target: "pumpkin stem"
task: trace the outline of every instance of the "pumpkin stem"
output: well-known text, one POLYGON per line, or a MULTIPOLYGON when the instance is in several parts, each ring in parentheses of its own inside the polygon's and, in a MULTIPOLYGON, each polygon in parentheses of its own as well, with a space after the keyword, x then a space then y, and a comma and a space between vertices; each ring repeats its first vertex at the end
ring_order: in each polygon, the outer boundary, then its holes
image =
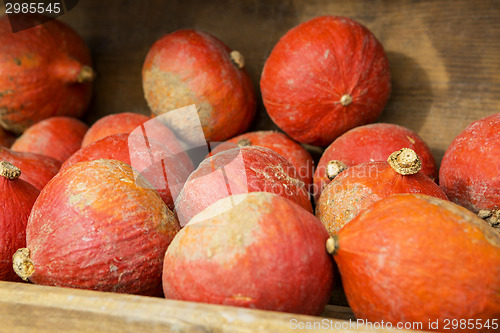
POLYGON ((417 173, 422 168, 422 164, 416 153, 412 149, 408 148, 404 148, 400 150, 392 153, 389 157, 387 161, 396 172, 402 175, 412 175, 417 173))
POLYGON ((89 66, 87 65, 83 65, 77 77, 77 82, 81 83, 85 83, 92 82, 94 79, 96 75, 94 70, 89 66))
POLYGON ((345 107, 351 104, 353 100, 351 95, 349 94, 345 94, 341 97, 340 102, 344 107, 345 107))
POLYGON ((332 235, 334 236, 329 237, 326 242, 326 248, 327 252, 331 255, 335 255, 338 251, 339 249, 339 245, 338 236, 336 235, 332 235))
POLYGON ((244 68, 245 64, 245 61, 243 55, 238 51, 234 50, 230 52, 230 58, 235 65, 240 69, 244 68))
POLYGON ((238 141, 237 145, 240 147, 244 147, 251 146, 252 144, 252 142, 248 139, 242 139, 238 141))
POLYGON ((0 164, 0 176, 4 177, 10 180, 14 180, 19 178, 21 174, 21 170, 19 168, 7 161, 1 161, 0 164))
POLYGON ((348 168, 346 164, 341 161, 337 160, 332 160, 327 163, 326 170, 326 174, 328 178, 330 181, 334 179, 337 175, 348 168))
POLYGON ((19 277, 25 281, 27 281, 29 277, 33 274, 35 270, 33 261, 30 258, 30 250, 27 248, 19 248, 13 256, 13 268, 15 272, 19 277))
POLYGON ((495 209, 493 210, 480 210, 478 213, 478 217, 482 218, 484 220, 488 223, 494 228, 498 231, 500 232, 500 209, 495 209))

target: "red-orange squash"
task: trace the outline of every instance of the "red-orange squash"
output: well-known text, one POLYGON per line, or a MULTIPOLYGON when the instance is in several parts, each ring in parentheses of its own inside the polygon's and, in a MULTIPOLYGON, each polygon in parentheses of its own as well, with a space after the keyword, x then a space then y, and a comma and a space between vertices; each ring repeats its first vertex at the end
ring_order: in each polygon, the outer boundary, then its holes
POLYGON ((443 332, 498 332, 498 321, 500 317, 500 234, 468 210, 451 202, 428 196, 413 194, 397 194, 378 201, 355 218, 326 243, 328 250, 332 253, 340 271, 345 292, 350 306, 356 317, 373 323, 391 323, 395 328, 398 323, 418 323, 423 330, 436 329, 443 332))
POLYGON ((86 124, 75 118, 67 117, 52 117, 41 121, 28 128, 14 143, 10 149, 14 151, 35 153, 48 156, 63 162, 81 147, 82 140, 88 128, 86 124))
POLYGON ((43 189, 34 206, 28 221, 27 229, 26 248, 19 249, 14 257, 14 267, 19 276, 36 284, 106 291, 151 295, 161 291, 161 273, 164 255, 168 246, 179 229, 178 223, 171 212, 154 190, 148 189, 147 181, 142 177, 135 179, 133 170, 127 164, 114 160, 102 160, 78 163, 60 173, 43 189))
POLYGON ((163 285, 164 293, 167 298, 287 312, 319 315, 328 301, 333 281, 333 271, 332 262, 325 250, 324 243, 328 237, 326 230, 313 215, 291 201, 271 193, 261 192, 255 192, 247 194, 234 195, 218 201, 193 218, 189 224, 180 231, 170 246, 165 256, 163 272, 163 285))
POLYGON ((476 121, 471 124, 454 139, 444 154, 439 173, 440 185, 451 201, 463 206, 476 213, 482 210, 499 215, 500 203, 500 112, 476 121))
POLYGON ((377 161, 357 165, 342 172, 325 188, 318 201, 316 208, 316 215, 325 226, 331 235, 336 233, 362 211, 377 201, 388 196, 400 193, 417 193, 429 195, 447 200, 446 195, 436 183, 420 171, 421 163, 415 152, 407 147, 389 155, 388 161, 377 161))
POLYGON ((0 147, 0 160, 7 161, 15 165, 22 170, 20 178, 21 179, 31 184, 40 190, 57 174, 61 166, 61 162, 48 156, 38 154, 12 151, 6 148, 0 147))
POLYGON ((388 99, 391 88, 391 83, 388 62, 382 46, 368 29, 352 19, 334 16, 321 16, 303 23, 287 32, 275 46, 265 63, 260 83, 263 101, 267 111, 273 121, 292 138, 302 143, 326 146, 343 133, 357 126, 374 122, 382 111, 388 99))
POLYGON ((90 161, 101 159, 114 159, 134 166, 150 183, 170 209, 174 210, 174 198, 178 195, 178 190, 172 194, 175 189, 174 183, 182 189, 182 186, 194 169, 193 165, 186 155, 172 153, 168 146, 162 146, 151 140, 149 143, 149 151, 144 151, 140 150, 134 151, 129 148, 131 144, 129 139, 131 134, 122 133, 105 137, 82 148, 74 154, 61 166, 62 171, 79 162, 90 161), (151 162, 153 157, 157 162, 151 162))
POLYGON ((298 177, 294 168, 286 158, 267 148, 256 146, 250 146, 223 151, 204 160, 189 177, 176 200, 175 205, 181 226, 185 225, 192 217, 218 200, 236 194, 262 191, 277 194, 293 201, 312 213, 312 208, 308 192, 304 184, 298 177))
POLYGON ((112 114, 101 118, 94 123, 88 130, 83 138, 81 146, 85 147, 94 142, 115 134, 130 133, 135 129, 150 119, 150 118, 142 114, 127 112, 112 114))
POLYGON ((248 132, 230 139, 214 148, 211 152, 212 155, 221 151, 239 147, 250 146, 259 146, 271 149, 272 150, 285 157, 294 167, 300 179, 306 184, 308 189, 312 182, 312 176, 314 168, 314 161, 308 151, 299 144, 284 134, 276 131, 257 131, 255 132, 248 132))
POLYGON ((142 74, 144 94, 149 106, 156 116, 176 109, 195 104, 204 134, 208 141, 222 141, 244 132, 249 126, 254 116, 256 109, 256 97, 251 80, 244 68, 244 61, 242 55, 236 51, 232 51, 222 41, 207 33, 194 30, 179 30, 163 36, 152 46, 148 53, 143 66, 142 74))
POLYGON ((12 267, 12 256, 18 248, 26 246, 26 225, 33 205, 40 192, 32 185, 19 178, 21 170, 7 161, 0 161, 0 236, 0 280, 7 281, 20 281, 12 267))
POLYGON ((6 15, 0 18, 0 125, 9 131, 20 133, 30 126, 44 119, 55 116, 65 116, 80 117, 88 107, 91 97, 92 87, 91 82, 94 77, 94 73, 90 66, 91 62, 90 53, 84 41, 71 27, 57 20, 52 20, 40 25, 33 24, 40 19, 27 14, 19 20, 29 20, 32 28, 13 33, 9 23, 9 19, 6 15))
POLYGON ((314 188, 313 192, 316 202, 322 191, 335 175, 327 173, 329 161, 340 161, 348 167, 364 163, 375 161, 386 161, 389 155, 395 151, 405 148, 410 148, 416 152, 422 164, 421 172, 437 182, 438 172, 437 166, 430 149, 417 133, 407 128, 395 124, 381 123, 375 123, 361 126, 351 129, 333 141, 331 145, 326 148, 319 162, 314 174, 314 188))

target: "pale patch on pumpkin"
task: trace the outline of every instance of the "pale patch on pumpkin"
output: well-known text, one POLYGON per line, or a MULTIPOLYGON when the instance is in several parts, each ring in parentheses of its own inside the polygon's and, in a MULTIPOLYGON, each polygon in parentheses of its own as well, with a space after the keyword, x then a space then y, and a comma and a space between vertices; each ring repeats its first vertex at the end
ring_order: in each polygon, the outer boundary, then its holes
POLYGON ((191 125, 200 122, 204 130, 212 126, 213 119, 212 114, 212 105, 205 99, 196 95, 187 84, 188 80, 184 80, 178 75, 161 70, 155 58, 150 68, 143 73, 143 87, 148 105, 156 116, 185 107, 189 105, 195 104, 197 108, 199 119, 183 119, 178 121, 174 121, 169 124, 170 128, 184 139, 189 141, 189 135, 196 132, 197 128, 190 128, 191 125))
POLYGON ((258 229, 262 217, 271 212, 273 199, 276 195, 265 192, 253 192, 246 194, 234 195, 232 200, 239 203, 231 208, 231 198, 225 198, 216 202, 194 217, 178 234, 172 242, 167 251, 167 256, 183 257, 191 261, 202 260, 208 258, 216 261, 220 264, 232 265, 236 256, 245 253, 247 249, 255 240, 254 231, 258 229), (188 246, 188 244, 197 243, 199 247, 188 246), (227 209, 219 214, 220 209, 227 209))

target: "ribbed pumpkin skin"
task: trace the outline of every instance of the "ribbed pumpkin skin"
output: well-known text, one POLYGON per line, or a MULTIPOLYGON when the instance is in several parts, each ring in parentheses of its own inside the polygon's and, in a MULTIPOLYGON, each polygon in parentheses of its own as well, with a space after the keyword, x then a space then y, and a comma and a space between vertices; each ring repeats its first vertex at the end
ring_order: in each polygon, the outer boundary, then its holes
POLYGON ((156 41, 149 51, 145 60, 142 71, 143 87, 147 102, 154 114, 158 115, 193 104, 197 107, 199 118, 207 141, 222 141, 244 132, 250 125, 256 110, 256 98, 251 79, 244 68, 238 68, 232 61, 230 57, 231 50, 222 41, 207 33, 194 30, 178 30, 162 37, 156 41))
POLYGON ((446 196, 439 186, 432 180, 420 171, 413 175, 399 175, 387 162, 377 161, 354 166, 342 172, 337 176, 333 180, 325 189, 319 199, 316 208, 316 215, 323 223, 331 235, 335 234, 358 214, 375 202, 391 195, 401 193, 417 193, 429 195, 442 199, 447 200, 446 196))
POLYGON ((21 179, 10 180, 0 176, 0 236, 0 267, 0 280, 5 281, 22 281, 17 276, 12 268, 12 257, 18 248, 25 247, 26 243, 26 225, 33 205, 40 192, 37 188, 21 179))
POLYGON ((28 222, 27 231, 27 247, 31 252, 31 257, 35 269, 29 280, 37 284, 137 294, 156 294, 161 286, 161 270, 165 251, 179 229, 178 223, 173 215, 154 190, 145 188, 144 180, 141 176, 136 184, 131 167, 121 162, 113 160, 97 160, 95 161, 78 163, 60 173, 44 188, 34 206, 28 222))
POLYGON ((191 218, 218 200, 230 195, 261 191, 277 194, 291 200, 312 213, 312 208, 308 193, 304 183, 298 177, 294 168, 286 158, 267 148, 255 146, 227 150, 205 159, 189 177, 176 200, 176 210, 181 226, 185 225, 191 218))
POLYGON ((312 177, 314 166, 314 161, 310 154, 299 144, 284 134, 276 131, 258 131, 245 133, 228 140, 225 142, 217 146, 211 153, 213 155, 221 151, 231 149, 240 146, 259 146, 268 148, 285 157, 295 168, 299 177, 306 185, 308 189, 312 182, 312 177))
POLYGON ((150 151, 142 151, 130 152, 129 141, 130 134, 126 134, 122 133, 109 136, 94 142, 80 149, 74 154, 61 166, 62 171, 79 162, 90 161, 101 159, 114 159, 132 166, 131 157, 134 161, 134 166, 150 183, 170 209, 174 210, 174 199, 180 190, 176 191, 172 186, 169 186, 169 182, 175 182, 175 184, 183 184, 194 169, 192 164, 187 155, 176 155, 173 157, 167 157, 175 155, 167 147, 158 145, 150 140, 150 151), (163 160, 163 163, 160 162, 150 165, 152 156, 158 160, 163 160), (164 177, 168 173, 167 179, 164 177))
POLYGON ((313 215, 291 201, 271 193, 261 192, 255 192, 247 194, 235 195, 219 201, 195 217, 199 222, 191 222, 179 232, 166 253, 163 271, 163 283, 164 293, 167 298, 287 312, 319 315, 327 303, 333 283, 333 269, 332 262, 325 250, 324 243, 328 236, 323 226, 313 215), (227 208, 232 199, 238 204, 222 213, 219 208, 227 208), (215 212, 221 212, 215 216, 210 216, 215 212))
POLYGON ((61 166, 61 162, 48 156, 38 154, 22 152, 15 152, 6 148, 0 147, 0 160, 4 160, 13 164, 22 170, 20 178, 31 184, 40 190, 57 174, 61 166))
POLYGON ((88 129, 87 125, 76 118, 66 117, 52 117, 41 121, 28 128, 14 143, 11 148, 14 151, 35 153, 52 157, 58 160, 62 163, 81 147, 82 140, 88 129))
POLYGON ((445 320, 460 319, 477 321, 484 325, 489 318, 490 329, 452 330, 463 332, 499 332, 491 327, 492 319, 500 319, 500 234, 468 210, 450 202, 427 196, 412 194, 399 194, 380 200, 355 218, 338 233, 338 250, 334 257, 340 271, 344 288, 349 304, 357 318, 375 322, 420 322, 425 330, 429 330, 428 323, 439 320, 439 331, 449 332, 451 325, 445 328, 445 320))
POLYGON ((480 210, 489 210, 500 209, 500 112, 472 123, 454 139, 444 154, 439 173, 440 185, 451 201, 463 206, 476 213, 480 210))
POLYGON ((127 112, 112 114, 101 118, 91 125, 83 139, 81 146, 85 147, 94 142, 102 139, 108 136, 125 133, 130 133, 139 126, 150 119, 150 118, 142 114, 127 112))
POLYGON ((349 18, 333 16, 320 16, 303 23, 287 32, 274 47, 264 66, 260 83, 264 105, 272 120, 288 135, 299 142, 323 146, 330 144, 335 138, 352 128, 375 121, 382 111, 389 97, 391 86, 388 62, 382 46, 368 29, 349 18), (341 102, 343 95, 349 95, 352 99, 349 104, 341 102))
POLYGON ((381 123, 376 123, 360 126, 352 129, 343 134, 330 144, 325 150, 319 162, 314 174, 314 197, 317 202, 323 189, 330 181, 326 174, 326 167, 328 163, 333 160, 337 160, 341 161, 349 167, 360 164, 375 161, 386 161, 390 154, 403 148, 409 148, 415 151, 419 157, 422 163, 422 168, 421 172, 437 182, 438 172, 436 163, 430 149, 417 133, 407 128, 395 124, 381 123))
MULTIPOLYGON (((90 52, 81 37, 71 28, 58 20, 53 20, 16 33, 12 33, 7 14, 0 19, 0 125, 13 132, 20 133, 30 126, 44 119, 55 116, 65 116, 80 117, 87 108, 91 98, 92 88, 91 83, 78 83, 78 77, 83 65, 91 65, 90 52)), ((32 20, 27 15, 25 19, 32 20)))

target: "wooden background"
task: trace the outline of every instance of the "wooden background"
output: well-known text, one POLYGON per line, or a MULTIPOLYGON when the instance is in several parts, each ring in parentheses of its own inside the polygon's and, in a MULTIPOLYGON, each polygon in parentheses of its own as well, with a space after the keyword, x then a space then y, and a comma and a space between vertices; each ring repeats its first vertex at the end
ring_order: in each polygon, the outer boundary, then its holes
MULTIPOLYGON (((388 55, 393 81, 393 90, 390 100, 379 121, 396 123, 414 129, 430 145, 436 159, 440 161, 449 144, 470 122, 500 111, 500 1, 440 0, 419 1, 373 0, 330 1, 326 0, 244 0, 240 1, 222 0, 207 1, 199 0, 150 0, 146 1, 116 0, 111 1, 81 0, 75 8, 60 18, 81 33, 91 49, 98 77, 96 82, 94 99, 86 119, 89 124, 106 114, 128 111, 148 114, 149 110, 143 96, 141 81, 141 67, 149 47, 164 34, 182 28, 200 29, 214 34, 231 47, 243 53, 246 59, 247 67, 257 90, 263 64, 275 44, 286 31, 300 23, 320 15, 343 15, 357 20, 369 28, 382 43, 388 55)), ((259 112, 252 129, 272 129, 276 128, 267 115, 260 100, 259 112)))

